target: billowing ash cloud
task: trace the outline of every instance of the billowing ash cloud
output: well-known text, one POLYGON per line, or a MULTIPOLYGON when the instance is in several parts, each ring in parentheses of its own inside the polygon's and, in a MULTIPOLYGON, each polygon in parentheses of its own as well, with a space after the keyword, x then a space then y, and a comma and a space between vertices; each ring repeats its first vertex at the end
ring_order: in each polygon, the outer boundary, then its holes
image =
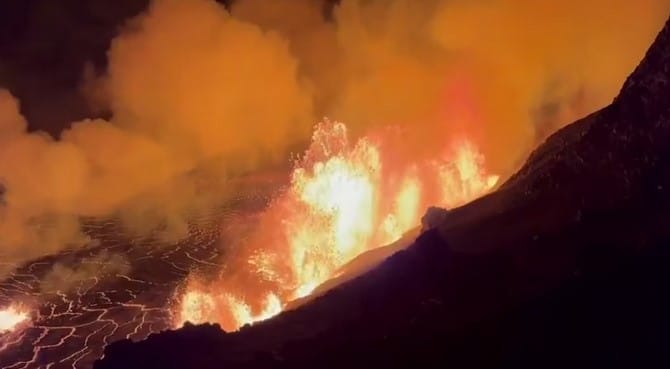
POLYGON ((75 122, 56 139, 40 133, 28 133, 16 100, 6 91, 0 92, 0 180, 3 194, 0 209, 0 251, 14 258, 26 259, 87 242, 78 228, 79 217, 119 215, 134 232, 145 232, 169 225, 165 235, 176 239, 184 234, 187 215, 212 201, 191 180, 195 177, 225 177, 227 173, 285 159, 290 146, 307 141, 315 117, 328 116, 347 123, 359 136, 378 126, 397 125, 407 130, 403 147, 397 148, 409 159, 432 155, 451 137, 468 136, 481 147, 493 172, 509 173, 541 137, 556 127, 607 103, 648 46, 670 10, 667 0, 610 0, 543 2, 528 0, 342 0, 328 16, 323 2, 308 0, 237 0, 229 11, 213 0, 155 0, 143 14, 127 23, 108 51, 109 68, 91 84, 98 103, 103 102, 113 113, 112 119, 75 122), (212 159, 219 160, 215 170, 200 171, 198 176, 187 174, 212 159))
POLYGON ((145 232, 168 225, 167 235, 177 238, 185 233, 185 218, 190 211, 207 202, 197 195, 194 180, 182 177, 205 160, 223 157, 229 165, 218 168, 222 172, 256 165, 261 159, 278 158, 282 148, 300 138, 308 136, 312 122, 310 97, 297 78, 297 62, 288 49, 288 43, 277 34, 262 31, 258 26, 237 20, 213 0, 184 1, 156 1, 144 14, 128 23, 109 51, 109 70, 100 83, 115 116, 110 121, 88 120, 74 123, 56 140, 42 133, 26 133, 26 121, 20 116, 17 101, 5 90, 0 95, 0 180, 4 188, 0 228, 0 243, 3 252, 11 258, 30 258, 87 241, 79 232, 78 219, 82 216, 120 215, 132 231, 145 232))

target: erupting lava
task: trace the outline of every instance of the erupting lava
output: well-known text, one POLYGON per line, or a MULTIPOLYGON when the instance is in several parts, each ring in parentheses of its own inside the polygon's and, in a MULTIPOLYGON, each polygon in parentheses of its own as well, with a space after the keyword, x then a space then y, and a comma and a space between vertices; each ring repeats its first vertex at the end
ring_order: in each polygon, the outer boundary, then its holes
POLYGON ((20 324, 26 321, 29 317, 27 313, 16 307, 11 306, 3 310, 0 310, 0 334, 10 332, 17 328, 20 324))
POLYGON ((281 312, 286 302, 309 295, 318 285, 335 276, 342 266, 362 253, 397 240, 406 232, 419 224, 422 213, 429 205, 441 205, 449 208, 461 205, 489 191, 498 182, 499 176, 485 174, 482 156, 471 142, 463 141, 450 145, 442 157, 418 163, 404 163, 389 156, 393 149, 385 147, 383 138, 366 137, 351 145, 345 124, 327 121, 315 127, 311 146, 295 166, 288 189, 280 194, 262 215, 248 242, 237 252, 242 266, 236 265, 234 274, 223 272, 219 281, 204 284, 194 280, 188 282, 182 297, 176 323, 180 325, 187 321, 194 323, 219 322, 225 330, 234 330, 245 324, 267 319, 281 312))

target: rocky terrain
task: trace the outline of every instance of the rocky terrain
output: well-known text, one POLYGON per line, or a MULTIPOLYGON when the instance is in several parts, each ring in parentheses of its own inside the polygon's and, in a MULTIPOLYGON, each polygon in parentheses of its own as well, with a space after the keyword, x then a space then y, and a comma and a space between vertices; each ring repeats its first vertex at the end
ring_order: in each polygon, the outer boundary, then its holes
POLYGON ((338 286, 314 300, 273 319, 228 335, 213 325, 193 326, 153 335, 137 344, 125 339, 108 347, 95 369, 124 368, 406 368, 410 367, 489 368, 670 368, 667 348, 670 343, 670 289, 670 248, 670 92, 670 27, 668 23, 612 104, 555 133, 531 155, 524 166, 496 192, 444 215, 440 222, 422 232, 411 246, 395 253, 369 272, 338 286))

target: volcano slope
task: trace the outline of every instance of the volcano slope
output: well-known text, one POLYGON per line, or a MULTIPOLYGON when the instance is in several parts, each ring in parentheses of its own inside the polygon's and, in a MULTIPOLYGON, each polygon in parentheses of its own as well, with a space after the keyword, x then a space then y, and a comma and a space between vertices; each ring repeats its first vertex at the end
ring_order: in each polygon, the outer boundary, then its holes
POLYGON ((123 340, 108 347, 104 359, 96 364, 97 369, 122 368, 406 368, 413 367, 670 368, 670 358, 665 355, 670 341, 670 248, 670 56, 670 26, 669 22, 611 105, 555 133, 531 155, 524 167, 496 192, 449 213, 444 223, 421 234, 410 247, 394 254, 371 271, 337 287, 313 301, 273 319, 229 335, 214 326, 188 326, 180 330, 153 335, 138 344, 123 340))

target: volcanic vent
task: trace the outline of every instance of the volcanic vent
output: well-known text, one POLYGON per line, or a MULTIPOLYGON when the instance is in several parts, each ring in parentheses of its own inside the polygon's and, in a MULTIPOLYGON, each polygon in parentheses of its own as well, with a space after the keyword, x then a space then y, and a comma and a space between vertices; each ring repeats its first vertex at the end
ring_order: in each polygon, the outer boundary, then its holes
POLYGON ((116 219, 87 219, 82 228, 91 241, 84 249, 66 251, 18 266, 4 282, 2 322, 3 330, 0 363, 13 368, 52 367, 86 367, 101 356, 106 344, 123 339, 142 340, 152 333, 180 327, 187 322, 195 323, 214 322, 232 332, 244 325, 267 319, 279 313, 293 301, 307 297, 321 284, 341 274, 345 265, 363 253, 393 242, 419 224, 422 210, 430 204, 458 206, 489 191, 498 182, 498 176, 486 174, 483 158, 474 145, 466 140, 453 141, 441 157, 419 162, 393 160, 390 142, 398 141, 398 131, 390 130, 351 143, 344 123, 326 121, 316 126, 310 148, 296 161, 287 188, 280 188, 281 178, 268 182, 268 177, 251 176, 226 185, 236 187, 235 197, 190 218, 188 237, 173 245, 154 237, 132 238, 116 219))
POLYGON ((232 268, 232 273, 223 272, 218 280, 205 282, 192 278, 183 295, 178 323, 218 322, 227 330, 235 330, 245 324, 266 319, 280 312, 288 302, 306 297, 318 286, 339 274, 340 268, 358 256, 377 247, 395 242, 404 234, 419 224, 421 212, 431 203, 450 207, 459 206, 489 191, 498 182, 498 176, 486 174, 482 157, 473 144, 467 141, 455 141, 445 152, 442 158, 419 162, 400 162, 391 156, 393 140, 388 137, 396 132, 387 132, 350 143, 345 124, 326 121, 316 126, 311 146, 295 164, 289 187, 278 195, 260 216, 247 241, 242 242, 234 263, 243 264, 232 268))
POLYGON ((157 335, 139 343, 121 342, 110 346, 97 368, 191 367, 198 368, 408 367, 440 364, 456 367, 667 367, 666 350, 669 301, 667 290, 670 236, 666 219, 670 206, 667 139, 670 135, 670 76, 670 20, 613 104, 557 132, 533 153, 522 169, 494 193, 447 213, 443 223, 419 236, 415 243, 360 277, 334 289, 309 304, 233 334, 226 334, 210 326, 192 327, 157 335))

